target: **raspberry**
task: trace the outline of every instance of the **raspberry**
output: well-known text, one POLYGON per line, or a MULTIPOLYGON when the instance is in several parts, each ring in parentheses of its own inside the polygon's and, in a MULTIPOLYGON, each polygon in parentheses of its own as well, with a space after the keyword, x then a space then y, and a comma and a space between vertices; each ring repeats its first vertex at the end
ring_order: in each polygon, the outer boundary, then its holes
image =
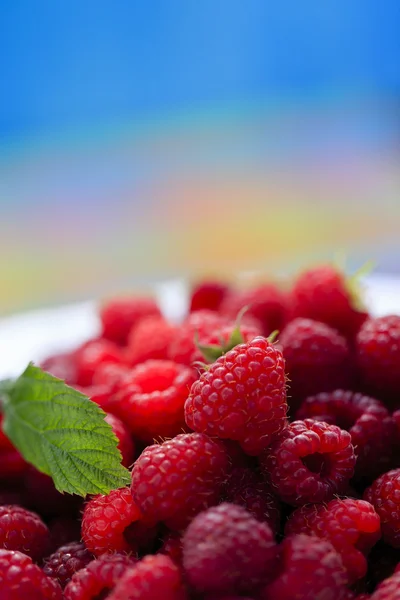
MULTIPOLYGON (((94 391, 99 390, 108 390, 109 395, 117 390, 122 379, 128 375, 131 369, 125 364, 113 363, 104 363, 99 365, 93 377, 93 387, 94 391)), ((95 398, 92 398, 86 388, 86 394, 94 401, 101 405, 95 398)))
POLYGON ((135 365, 150 359, 158 359, 160 360, 167 359, 168 349, 174 338, 176 327, 166 322, 161 316, 153 316, 142 319, 131 331, 128 339, 127 358, 127 362, 131 365, 135 365))
POLYGON ((91 385, 96 371, 100 365, 109 363, 114 364, 120 364, 123 360, 121 351, 116 345, 109 341, 96 339, 86 343, 77 350, 75 354, 76 358, 76 382, 79 386, 86 387, 91 385))
POLYGON ((351 381, 351 359, 349 349, 345 338, 327 325, 308 319, 295 319, 288 324, 282 333, 280 339, 286 364, 286 369, 289 379, 290 408, 295 411, 304 398, 321 392, 342 388, 348 388, 351 381))
POLYGON ((214 334, 216 330, 228 324, 229 321, 224 317, 212 311, 206 310, 202 310, 191 313, 183 324, 177 329, 174 337, 168 349, 168 358, 173 361, 185 365, 190 366, 197 361, 205 361, 197 347, 196 343, 203 344, 204 338, 208 339, 209 336, 214 334))
POLYGON ((223 503, 198 514, 189 525, 183 536, 183 564, 188 581, 198 592, 208 592, 229 593, 237 591, 247 592, 255 590, 272 575, 275 566, 277 549, 272 532, 267 524, 259 522, 242 507, 227 503, 223 503))
POLYGON ((230 318, 235 319, 237 315, 244 307, 248 307, 246 315, 250 316, 257 320, 261 325, 263 335, 269 336, 273 330, 281 330, 286 319, 288 306, 286 294, 279 289, 276 285, 270 283, 266 283, 246 290, 235 291, 228 295, 220 307, 220 312, 230 318))
POLYGON ((229 285, 221 281, 208 279, 196 283, 192 288, 189 308, 190 312, 206 309, 212 311, 218 311, 222 302, 229 292, 229 285))
POLYGON ((51 537, 51 549, 54 553, 60 547, 73 542, 81 538, 81 529, 80 522, 78 519, 71 517, 58 517, 50 520, 49 526, 51 537))
POLYGON ((364 498, 373 505, 381 520, 382 534, 384 541, 395 548, 400 548, 400 469, 394 469, 382 475, 377 479, 373 483, 364 493, 364 498))
POLYGON ((162 554, 168 555, 177 565, 181 566, 183 558, 182 555, 182 538, 180 534, 175 532, 168 532, 163 541, 162 548, 158 551, 162 554))
POLYGON ((286 524, 285 531, 286 537, 299 532, 318 536, 320 538, 330 541, 341 556, 348 577, 349 583, 353 583, 367 574, 367 563, 366 556, 370 550, 380 538, 380 520, 372 505, 364 501, 347 498, 343 500, 337 499, 331 501, 326 505, 319 505, 299 508, 293 513, 286 524))
POLYGON ((50 534, 48 528, 42 521, 38 515, 19 506, 15 505, 4 505, 0 507, 0 547, 9 550, 17 550, 26 554, 31 557, 33 561, 38 561, 45 556, 50 546, 50 534))
POLYGON ((112 490, 108 495, 100 495, 96 496, 87 503, 84 510, 82 520, 82 538, 88 550, 97 556, 107 552, 130 552, 137 549, 129 544, 124 534, 128 527, 137 521, 141 519, 142 515, 133 501, 129 488, 121 488, 116 490, 112 490))
POLYGON ((26 503, 36 511, 45 517, 76 514, 81 506, 82 500, 79 496, 66 494, 61 494, 55 487, 52 478, 40 472, 30 465, 25 474, 24 483, 26 503))
POLYGON ((19 479, 26 469, 28 465, 9 439, 3 431, 2 427, 3 425, 3 416, 0 412, 0 481, 4 479, 19 479))
POLYGON ((107 414, 104 420, 111 426, 114 433, 118 440, 118 447, 121 453, 122 457, 122 464, 127 467, 128 467, 132 464, 134 456, 134 446, 129 430, 119 418, 112 414, 107 414))
POLYGON ((163 521, 172 529, 180 529, 186 526, 190 519, 201 510, 218 502, 223 484, 227 477, 229 468, 229 460, 223 445, 203 434, 193 433, 177 435, 174 439, 147 447, 136 461, 132 471, 132 493, 135 502, 145 516, 156 521, 163 521))
POLYGON ((262 600, 292 600, 297 597, 303 600, 314 600, 321 597, 325 600, 344 600, 346 591, 346 575, 341 558, 330 542, 302 534, 284 539, 280 547, 280 561, 277 578, 265 589, 261 596, 262 600))
POLYGON ((400 572, 397 571, 390 577, 386 579, 379 584, 374 592, 370 597, 370 600, 400 600, 400 572))
POLYGON ((103 333, 103 337, 120 345, 125 345, 132 327, 137 325, 143 318, 151 316, 161 316, 160 310, 156 303, 152 298, 146 297, 129 297, 127 298, 116 298, 104 303, 100 310, 100 318, 102 323, 103 333))
POLYGON ((74 574, 71 580, 67 585, 64 591, 64 600, 98 600, 108 598, 110 594, 125 572, 135 564, 135 560, 125 555, 113 554, 115 555, 105 555, 97 559, 90 562, 85 568, 81 569, 74 574))
POLYGON ((336 424, 350 433, 357 457, 355 474, 358 478, 366 476, 373 479, 387 469, 390 463, 395 432, 395 427, 393 421, 384 405, 379 401, 373 398, 349 391, 337 390, 332 392, 322 393, 306 399, 297 413, 298 419, 311 418, 336 424))
POLYGON ((155 600, 159 598, 165 600, 186 600, 187 596, 182 580, 180 571, 176 564, 168 557, 160 554, 145 556, 136 566, 131 569, 127 570, 109 597, 109 600, 155 600))
POLYGON ((196 378, 194 370, 171 361, 149 360, 133 368, 129 377, 121 386, 120 392, 115 396, 109 404, 109 409, 121 419, 136 438, 150 444, 155 438, 172 437, 180 433, 186 428, 184 416, 184 404, 192 384, 196 378))
POLYGON ((336 426, 310 419, 303 421, 296 421, 290 424, 261 459, 261 465, 268 475, 274 487, 279 498, 292 505, 296 506, 311 502, 321 502, 329 500, 335 495, 343 491, 354 473, 354 468, 356 460, 350 434, 336 426))
POLYGON ((85 567, 93 560, 93 557, 83 544, 79 542, 72 542, 61 547, 49 557, 45 561, 43 572, 48 576, 58 581, 62 588, 64 588, 76 572, 85 567))
POLYGON ((235 468, 226 485, 225 499, 229 502, 242 506, 259 521, 266 522, 270 527, 275 535, 278 531, 280 523, 280 505, 278 500, 271 492, 271 488, 270 484, 263 480, 258 473, 249 468, 235 468))
POLYGON ((293 318, 300 317, 307 318, 322 322, 336 329, 346 336, 352 339, 368 315, 361 306, 354 287, 357 282, 354 277, 349 279, 342 273, 329 264, 303 271, 296 280, 291 292, 291 309, 293 318))
POLYGON ((400 372, 398 367, 400 359, 400 316, 393 315, 377 318, 370 318, 362 326, 357 336, 356 345, 358 365, 364 386, 380 397, 389 399, 393 396, 394 401, 398 404, 398 395, 400 387, 400 372))
POLYGON ((251 455, 260 454, 264 448, 268 447, 274 438, 286 425, 286 415, 287 409, 284 364, 282 353, 270 342, 266 338, 258 337, 246 344, 240 344, 219 358, 193 385, 185 405, 186 423, 191 429, 225 439, 237 440, 245 452, 251 455))
POLYGON ((40 364, 41 368, 59 379, 64 380, 68 384, 73 386, 76 382, 76 369, 75 354, 71 352, 72 353, 67 353, 57 354, 49 357, 40 364))
POLYGON ((31 558, 20 552, 0 549, 0 600, 62 600, 62 590, 55 580, 45 575, 44 573, 37 565, 33 564, 31 558))

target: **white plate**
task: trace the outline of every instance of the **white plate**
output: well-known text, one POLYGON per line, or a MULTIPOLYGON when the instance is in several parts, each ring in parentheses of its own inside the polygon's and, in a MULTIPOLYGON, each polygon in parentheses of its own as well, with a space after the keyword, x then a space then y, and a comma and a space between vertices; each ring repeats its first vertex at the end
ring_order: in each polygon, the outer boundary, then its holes
MULTIPOLYGON (((100 326, 97 315, 97 303, 93 301, 82 303, 72 304, 55 308, 33 311, 13 316, 0 320, 0 379, 16 376, 21 373, 29 361, 40 361, 53 353, 70 350, 86 340, 98 334, 100 326)), ((377 316, 388 314, 400 314, 400 278, 376 275, 366 279, 365 284, 367 305, 372 313, 377 316)), ((179 320, 185 312, 189 290, 183 280, 177 280, 156 286, 155 293, 166 316, 173 321, 179 320)))

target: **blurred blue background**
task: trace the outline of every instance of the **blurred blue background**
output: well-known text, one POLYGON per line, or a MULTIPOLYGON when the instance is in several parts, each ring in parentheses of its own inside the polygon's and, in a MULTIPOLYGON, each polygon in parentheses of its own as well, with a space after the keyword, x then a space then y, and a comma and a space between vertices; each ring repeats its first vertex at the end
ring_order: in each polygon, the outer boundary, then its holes
POLYGON ((342 245, 355 254, 378 254, 386 268, 394 269, 393 257, 400 231, 400 184, 398 170, 400 127, 400 2, 396 0, 152 0, 140 1, 68 0, 0 0, 0 256, 4 284, 0 300, 0 311, 95 294, 150 273, 155 277, 214 268, 235 269, 265 263, 266 251, 277 248, 270 260, 279 266, 298 259, 298 254, 326 256, 342 245), (242 235, 240 251, 231 251, 239 229, 242 235), (266 232, 280 232, 266 245, 266 232))

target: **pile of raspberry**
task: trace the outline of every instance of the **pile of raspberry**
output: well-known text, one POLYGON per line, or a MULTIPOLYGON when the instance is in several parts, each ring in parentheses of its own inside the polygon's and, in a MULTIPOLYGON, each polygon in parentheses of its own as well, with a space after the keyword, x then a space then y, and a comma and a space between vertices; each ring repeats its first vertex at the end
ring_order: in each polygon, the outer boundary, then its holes
POLYGON ((129 297, 107 301, 100 310, 101 334, 70 353, 50 357, 42 367, 84 393, 102 408, 117 438, 123 464, 131 470, 131 486, 83 499, 59 494, 50 479, 27 464, 5 436, 0 433, 0 600, 361 600, 400 600, 400 316, 372 317, 355 291, 355 282, 330 265, 304 271, 286 288, 271 282, 245 286, 218 280, 204 280, 192 288, 187 314, 181 323, 168 322, 153 297, 129 297))

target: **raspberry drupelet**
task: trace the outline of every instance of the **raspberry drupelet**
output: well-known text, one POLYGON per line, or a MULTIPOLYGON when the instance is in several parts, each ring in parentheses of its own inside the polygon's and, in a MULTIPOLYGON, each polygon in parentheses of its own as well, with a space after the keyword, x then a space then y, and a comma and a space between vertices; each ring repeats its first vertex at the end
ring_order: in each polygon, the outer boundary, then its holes
POLYGON ((277 549, 272 532, 267 524, 259 522, 242 507, 227 503, 223 503, 198 514, 189 525, 183 536, 183 564, 186 576, 192 587, 199 592, 219 593, 248 592, 255 591, 272 577, 276 564, 277 549))
POLYGON ((0 549, 0 600, 62 600, 63 596, 61 587, 53 578, 49 577, 36 565, 32 561, 27 555, 18 551, 12 551, 0 549))
POLYGON ((261 336, 248 343, 240 344, 215 361, 200 377, 193 385, 185 405, 186 423, 191 429, 224 439, 237 440, 247 454, 258 455, 268 446, 287 423, 286 381, 282 353, 274 344, 261 336))
POLYGON ((163 521, 172 529, 183 529, 196 514, 205 508, 218 503, 224 483, 229 475, 230 462, 223 444, 200 433, 180 434, 171 440, 147 447, 136 461, 132 471, 132 483, 131 488, 134 501, 146 518, 163 521))
POLYGON ((320 420, 337 425, 350 432, 357 459, 355 473, 357 478, 366 477, 370 480, 387 470, 391 464, 395 433, 395 424, 386 407, 378 400, 359 393, 339 389, 332 392, 324 392, 305 399, 296 415, 298 419, 310 418, 320 420))
POLYGON ((35 561, 40 561, 47 553, 50 548, 50 533, 47 527, 37 514, 17 505, 4 505, 0 507, 0 548, 11 550, 16 550, 25 553, 35 561))
POLYGON ((310 419, 304 421, 294 421, 282 432, 278 438, 260 459, 262 468, 270 481, 279 498, 290 505, 297 506, 312 502, 322 502, 332 499, 334 495, 342 493, 353 475, 356 460, 350 434, 336 426, 310 419))
POLYGON ((120 386, 120 391, 108 402, 108 409, 119 418, 128 428, 134 438, 146 443, 150 443, 157 439, 172 437, 181 433, 187 429, 184 416, 184 405, 190 389, 197 376, 193 369, 168 360, 150 360, 134 367, 129 375, 120 386))
POLYGON ((394 469, 382 475, 372 483, 370 487, 365 490, 364 498, 373 505, 381 520, 382 533, 384 541, 395 548, 400 548, 400 469, 394 469))
POLYGON ((48 576, 56 579, 63 589, 76 572, 85 567, 93 560, 93 556, 81 542, 72 542, 61 547, 46 559, 43 568, 43 572, 48 576))

